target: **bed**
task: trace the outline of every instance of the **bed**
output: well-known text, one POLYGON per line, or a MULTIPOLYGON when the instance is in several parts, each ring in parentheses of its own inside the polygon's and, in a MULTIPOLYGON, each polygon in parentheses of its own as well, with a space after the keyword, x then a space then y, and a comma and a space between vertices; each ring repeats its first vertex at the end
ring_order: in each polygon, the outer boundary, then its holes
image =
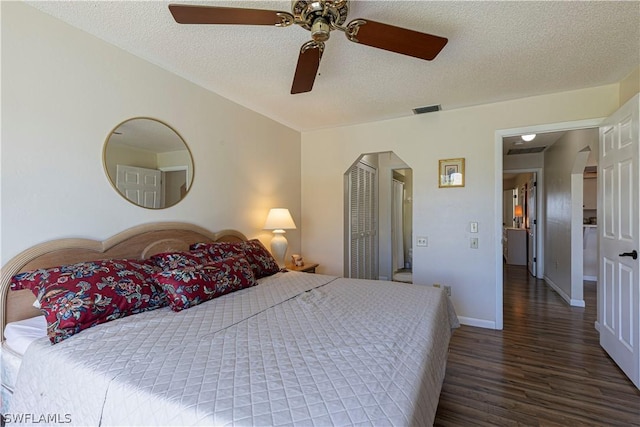
POLYGON ((55 266, 106 259, 148 259, 167 252, 189 252, 195 243, 248 242, 241 232, 230 230, 215 233, 186 223, 156 223, 135 227, 102 242, 80 239, 64 239, 40 244, 21 253, 3 267, 0 289, 2 345, 2 411, 7 421, 37 424, 60 422, 79 425, 432 425, 444 375, 450 335, 459 324, 450 301, 440 289, 404 283, 339 278, 334 276, 282 271, 258 278, 254 284, 178 311, 163 307, 101 323, 52 344, 42 330, 42 313, 32 306, 36 298, 30 290, 9 290, 12 277, 17 273, 55 266), (4 334, 27 321, 27 344, 11 344, 4 334))

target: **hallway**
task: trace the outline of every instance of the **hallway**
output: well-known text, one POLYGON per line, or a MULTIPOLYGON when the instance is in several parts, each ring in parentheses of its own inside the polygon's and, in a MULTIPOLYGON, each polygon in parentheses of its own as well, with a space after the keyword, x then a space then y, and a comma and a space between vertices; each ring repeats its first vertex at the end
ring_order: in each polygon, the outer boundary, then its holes
POLYGON ((598 345, 598 332, 593 328, 596 317, 596 283, 587 281, 584 287, 586 308, 570 307, 550 288, 542 281, 529 276, 524 266, 506 266, 504 273, 504 331, 499 331, 463 326, 454 332, 451 342, 447 369, 435 422, 439 426, 510 426, 515 425, 540 426, 640 426, 640 392, 598 345))

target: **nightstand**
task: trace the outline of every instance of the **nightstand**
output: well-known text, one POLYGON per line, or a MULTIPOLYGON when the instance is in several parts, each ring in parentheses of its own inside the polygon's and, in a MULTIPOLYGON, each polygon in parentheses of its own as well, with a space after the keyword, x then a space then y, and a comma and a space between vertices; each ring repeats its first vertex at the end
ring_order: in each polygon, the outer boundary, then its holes
POLYGON ((309 273, 315 273, 316 268, 320 265, 316 263, 306 263, 302 266, 296 266, 292 264, 286 264, 286 269, 292 271, 304 272, 309 273))

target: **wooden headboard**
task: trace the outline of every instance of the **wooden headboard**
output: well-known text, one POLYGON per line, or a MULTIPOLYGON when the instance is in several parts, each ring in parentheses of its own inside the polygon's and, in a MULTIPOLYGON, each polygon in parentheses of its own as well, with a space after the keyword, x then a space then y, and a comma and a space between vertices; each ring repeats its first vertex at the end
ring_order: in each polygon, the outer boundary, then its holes
POLYGON ((39 244, 24 251, 12 258, 0 271, 0 307, 2 311, 0 318, 0 333, 4 342, 4 329, 7 323, 41 315, 41 312, 32 306, 35 298, 31 290, 10 291, 11 278, 18 273, 40 268, 47 268, 80 262, 107 259, 137 258, 143 259, 162 252, 188 250, 190 244, 198 242, 242 241, 247 239, 243 233, 233 230, 225 230, 218 232, 211 232, 201 227, 192 224, 176 222, 164 222, 140 225, 124 231, 102 242, 88 239, 59 239, 39 244))

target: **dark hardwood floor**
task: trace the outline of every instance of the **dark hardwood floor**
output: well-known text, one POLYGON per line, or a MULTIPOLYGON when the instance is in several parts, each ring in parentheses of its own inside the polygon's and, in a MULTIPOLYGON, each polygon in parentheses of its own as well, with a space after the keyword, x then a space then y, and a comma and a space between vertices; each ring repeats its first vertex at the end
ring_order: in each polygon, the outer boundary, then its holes
POLYGON ((587 282, 585 286, 586 308, 571 307, 555 292, 542 281, 529 276, 525 267, 506 266, 504 280, 504 331, 499 331, 463 326, 455 331, 451 341, 447 369, 435 422, 437 426, 640 426, 640 392, 599 346, 598 334, 594 327, 596 316, 596 284, 587 282))

